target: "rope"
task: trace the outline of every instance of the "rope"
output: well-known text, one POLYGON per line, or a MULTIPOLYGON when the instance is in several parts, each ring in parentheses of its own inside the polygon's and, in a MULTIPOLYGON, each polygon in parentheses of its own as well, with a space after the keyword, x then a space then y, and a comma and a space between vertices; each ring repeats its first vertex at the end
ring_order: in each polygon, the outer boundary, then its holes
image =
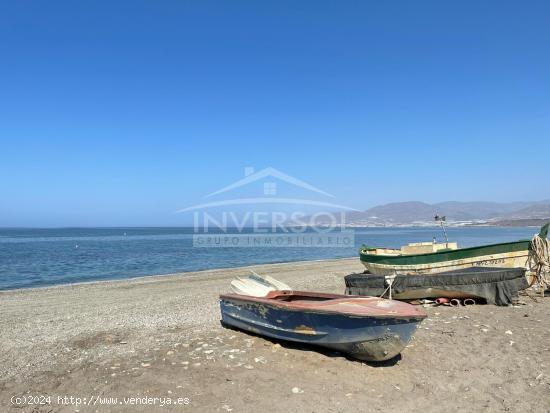
POLYGON ((385 276, 385 282, 388 284, 386 288, 380 296, 379 298, 383 298, 388 291, 389 289, 389 299, 392 299, 392 286, 397 274, 395 271, 394 274, 390 276, 385 276))
POLYGON ((536 283, 540 286, 542 294, 544 294, 545 289, 550 286, 550 243, 548 239, 542 237, 537 233, 532 239, 530 244, 527 265, 530 271, 535 274, 531 286, 536 283))

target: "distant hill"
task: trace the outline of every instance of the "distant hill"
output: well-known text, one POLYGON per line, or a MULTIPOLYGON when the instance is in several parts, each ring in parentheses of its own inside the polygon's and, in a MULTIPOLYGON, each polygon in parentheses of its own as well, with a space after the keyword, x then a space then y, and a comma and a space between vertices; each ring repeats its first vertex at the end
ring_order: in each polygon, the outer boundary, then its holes
POLYGON ((455 220, 487 220, 507 214, 530 205, 530 203, 524 202, 503 203, 489 202, 461 202, 452 201, 448 202, 444 202, 433 205, 439 210, 439 213, 445 215, 449 218, 455 220))
MULTIPOLYGON (((447 221, 450 225, 485 224, 497 224, 506 222, 506 225, 514 225, 514 220, 522 220, 526 223, 530 220, 550 220, 550 200, 533 202, 514 202, 508 203, 486 202, 465 202, 451 201, 432 204, 418 201, 399 202, 376 206, 365 211, 346 213, 346 224, 353 226, 433 225, 435 214, 445 216, 447 221)), ((317 221, 318 224, 325 224, 329 223, 328 217, 327 222, 317 221)))
POLYGON ((406 202, 392 203, 373 207, 367 210, 363 214, 366 219, 377 221, 404 222, 412 222, 418 220, 432 220, 437 210, 434 205, 415 201, 406 202))
POLYGON ((414 201, 406 202, 392 203, 371 208, 365 211, 365 214, 370 217, 375 217, 379 220, 386 220, 401 223, 411 223, 417 221, 433 221, 434 215, 442 215, 446 216, 447 220, 456 221, 485 220, 496 218, 520 209, 530 206, 530 204, 521 202, 509 203, 483 202, 463 202, 451 201, 433 204, 421 202, 414 201))
POLYGON ((549 221, 547 217, 546 219, 522 219, 502 220, 492 221, 491 224, 496 226, 527 227, 525 226, 541 227, 549 221))
POLYGON ((536 203, 538 204, 531 205, 509 213, 503 216, 503 218, 508 219, 544 219, 550 217, 550 203, 547 204, 543 203, 536 203))

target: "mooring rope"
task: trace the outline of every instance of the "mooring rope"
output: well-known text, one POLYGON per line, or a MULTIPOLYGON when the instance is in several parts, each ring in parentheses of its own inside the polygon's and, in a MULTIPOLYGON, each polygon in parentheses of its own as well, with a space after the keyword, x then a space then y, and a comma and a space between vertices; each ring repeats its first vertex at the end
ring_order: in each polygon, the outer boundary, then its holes
POLYGON ((532 239, 530 244, 527 265, 530 271, 535 274, 531 286, 536 283, 539 285, 543 293, 546 288, 550 286, 550 243, 547 237, 542 237, 537 233, 532 239))
POLYGON ((389 276, 385 276, 384 279, 385 283, 387 283, 387 287, 379 297, 379 298, 383 298, 389 290, 389 297, 387 298, 391 299, 393 298, 392 289, 393 283, 395 279, 397 276, 397 272, 394 271, 394 274, 389 276))

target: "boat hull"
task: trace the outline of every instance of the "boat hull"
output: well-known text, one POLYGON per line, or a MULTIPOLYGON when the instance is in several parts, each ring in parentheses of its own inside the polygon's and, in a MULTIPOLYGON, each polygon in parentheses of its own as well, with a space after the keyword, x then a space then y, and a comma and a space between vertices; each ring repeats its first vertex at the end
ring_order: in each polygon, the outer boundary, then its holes
POLYGON ((366 361, 381 361, 390 359, 398 355, 411 339, 418 325, 425 316, 400 318, 383 317, 369 317, 311 311, 282 309, 277 305, 251 303, 250 301, 221 296, 220 301, 223 324, 271 338, 315 345, 345 353, 354 358, 366 361))
POLYGON ((525 267, 529 253, 529 241, 520 241, 516 242, 491 245, 479 247, 468 248, 424 254, 410 255, 378 255, 361 252, 360 257, 362 263, 370 273, 378 275, 390 275, 395 273, 404 274, 431 274, 474 267, 493 267, 510 268, 525 267))
POLYGON ((474 298, 483 300, 489 304, 498 305, 512 305, 520 290, 526 289, 529 285, 525 276, 525 268, 514 268, 508 269, 502 268, 472 267, 466 269, 449 271, 434 275, 400 275, 388 277, 383 275, 363 274, 351 274, 345 277, 346 293, 352 295, 363 296, 367 295, 388 296, 389 292, 389 282, 392 281, 392 298, 399 300, 408 300, 428 298, 474 298))

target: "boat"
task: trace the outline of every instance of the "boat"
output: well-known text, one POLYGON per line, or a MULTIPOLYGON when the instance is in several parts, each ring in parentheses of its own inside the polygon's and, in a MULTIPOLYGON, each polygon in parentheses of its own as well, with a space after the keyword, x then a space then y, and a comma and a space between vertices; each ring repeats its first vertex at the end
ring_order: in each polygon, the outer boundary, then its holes
POLYGON ((360 260, 370 273, 378 275, 385 275, 398 273, 403 274, 433 274, 445 271, 466 268, 474 266, 501 267, 509 268, 524 267, 528 259, 530 240, 522 240, 513 242, 494 244, 475 247, 453 249, 449 248, 440 249, 434 252, 414 254, 406 254, 401 250, 373 248, 363 246, 360 251, 360 260))
POLYGON ((366 274, 350 274, 345 277, 346 294, 355 295, 367 295, 386 296, 399 300, 411 300, 440 298, 459 299, 469 298, 500 306, 513 304, 520 291, 528 288, 529 284, 525 276, 526 268, 500 268, 472 267, 468 268, 444 272, 434 275, 403 275, 389 276, 366 274))
MULTIPOLYGON (((529 256, 531 241, 526 239, 517 241, 465 248, 458 248, 455 243, 436 244, 432 243, 422 243, 410 244, 399 249, 369 247, 364 245, 360 248, 360 259, 368 272, 376 275, 405 274, 433 274, 472 267, 494 267, 509 268, 526 267, 529 256)), ((546 240, 549 224, 545 224, 541 229, 538 236, 546 240)))
POLYGON ((399 354, 411 339, 417 327, 426 316, 423 311, 407 303, 375 297, 352 297, 343 295, 287 290, 269 291, 265 297, 258 297, 242 294, 220 294, 220 301, 222 324, 228 326, 271 338, 319 346, 344 353, 353 358, 366 361, 382 361, 391 359, 399 354))

